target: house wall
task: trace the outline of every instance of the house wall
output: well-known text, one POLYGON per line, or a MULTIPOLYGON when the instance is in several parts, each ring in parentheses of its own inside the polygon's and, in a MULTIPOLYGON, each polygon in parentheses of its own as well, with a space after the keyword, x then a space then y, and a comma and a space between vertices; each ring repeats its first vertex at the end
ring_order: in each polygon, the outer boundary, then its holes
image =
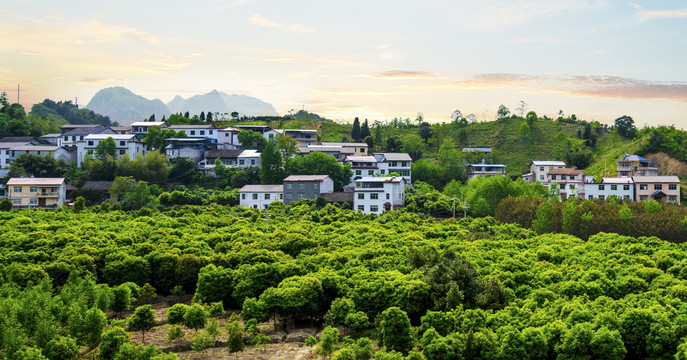
MULTIPOLYGON (((123 155, 128 153, 129 158, 133 160, 139 153, 146 154, 145 145, 141 142, 129 140, 123 140, 115 139, 116 147, 117 150, 114 157, 117 159, 123 155)), ((86 140, 86 139, 77 143, 77 164, 79 167, 89 154, 95 154, 95 148, 103 139, 86 140)))
POLYGON ((302 199, 315 199, 322 193, 329 193, 333 192, 333 180, 329 179, 325 179, 323 182, 307 181, 298 182, 294 181, 284 182, 284 203, 288 205, 292 202, 302 199))
POLYGON ((203 157, 204 152, 202 148, 197 148, 184 147, 180 148, 176 148, 166 149, 166 154, 168 159, 179 157, 185 157, 193 159, 194 163, 200 161, 203 157))
POLYGON ((600 199, 598 198, 608 199, 610 195, 614 195, 620 199, 624 199, 635 200, 634 191, 634 184, 619 184, 597 183, 585 184, 585 199, 600 199))
POLYGON ((392 205, 391 210, 395 210, 405 206, 405 185, 401 182, 396 183, 384 183, 384 188, 355 188, 353 209, 357 211, 359 210, 366 214, 374 213, 381 214, 385 209, 384 204, 388 202, 392 205))
POLYGON ((280 192, 240 192, 240 205, 246 207, 252 208, 261 209, 267 208, 270 203, 274 201, 283 201, 283 194, 280 192))
POLYGON ((662 192, 669 196, 664 200, 678 202, 676 203, 680 204, 680 184, 673 182, 648 182, 636 181, 635 188, 636 200, 640 201, 647 200, 651 199, 651 195, 655 192, 659 190, 664 191, 662 192), (671 191, 671 185, 675 188, 671 191), (670 199, 672 195, 674 198, 670 199))
POLYGON ((547 173, 556 168, 564 168, 564 165, 558 165, 554 166, 550 165, 546 166, 537 166, 532 162, 530 165, 530 172, 534 174, 534 181, 539 181, 543 184, 548 184, 547 173))
POLYGON ((63 205, 66 197, 66 185, 64 182, 60 185, 11 185, 7 186, 7 196, 13 203, 13 207, 19 208, 32 207, 38 207, 41 199, 45 199, 45 205, 46 207, 63 205))

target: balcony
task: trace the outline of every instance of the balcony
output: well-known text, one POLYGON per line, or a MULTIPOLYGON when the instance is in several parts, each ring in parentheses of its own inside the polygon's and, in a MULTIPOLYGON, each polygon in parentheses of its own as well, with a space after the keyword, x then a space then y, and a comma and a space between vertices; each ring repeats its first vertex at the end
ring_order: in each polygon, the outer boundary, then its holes
POLYGON ((40 198, 58 198, 59 196, 59 192, 45 191, 41 191, 37 192, 37 197, 40 198))

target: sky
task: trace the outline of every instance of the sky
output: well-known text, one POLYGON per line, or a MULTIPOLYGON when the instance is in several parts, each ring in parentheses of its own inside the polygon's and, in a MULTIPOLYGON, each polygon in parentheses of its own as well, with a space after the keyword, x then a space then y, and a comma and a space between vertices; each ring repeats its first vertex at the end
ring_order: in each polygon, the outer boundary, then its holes
POLYGON ((540 116, 557 117, 559 112, 609 124, 622 115, 632 116, 637 126, 673 125, 687 129, 687 1, 531 0, 330 1, 300 0, 170 0, 64 1, 0 0, 0 90, 16 103, 18 83, 21 87, 19 102, 28 108, 44 99, 75 101, 84 106, 101 88, 122 86, 149 99, 158 98, 167 104, 176 94, 185 98, 217 89, 225 93, 254 96, 272 104, 281 115, 300 108, 348 124, 355 118, 384 121, 396 117, 415 119, 420 112, 429 122, 449 122, 455 109, 481 120, 493 120, 501 103, 514 112, 521 100, 540 116))

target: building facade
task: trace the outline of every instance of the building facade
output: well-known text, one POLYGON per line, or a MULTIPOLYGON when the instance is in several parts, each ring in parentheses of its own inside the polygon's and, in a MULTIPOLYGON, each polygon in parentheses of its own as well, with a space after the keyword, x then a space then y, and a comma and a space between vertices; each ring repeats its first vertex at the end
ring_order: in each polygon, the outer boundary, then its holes
POLYGON ((355 181, 354 200, 354 210, 369 214, 373 213, 380 214, 384 211, 395 210, 405 206, 405 197, 406 181, 404 177, 396 176, 392 177, 364 177, 355 181))
POLYGON ((635 188, 636 200, 642 201, 647 200, 661 200, 675 202, 679 205, 680 203, 680 179, 676 176, 633 176, 632 178, 635 188))
POLYGON ((274 201, 283 201, 283 185, 246 185, 239 190, 240 204, 241 206, 258 209, 262 209, 266 208, 274 201))
POLYGON ((112 138, 115 142, 116 146, 115 158, 119 158, 127 154, 133 161, 139 153, 145 155, 146 151, 145 144, 141 142, 138 136, 134 134, 93 134, 85 136, 84 140, 77 141, 77 164, 79 167, 88 156, 95 156, 95 149, 100 142, 108 138, 112 138))
POLYGON ((531 183, 538 181, 544 185, 548 185, 547 174, 551 170, 565 168, 566 164, 562 161, 532 161, 530 164, 530 173, 523 175, 523 179, 531 183))
POLYGON ((605 200, 614 195, 619 199, 626 200, 635 200, 634 184, 632 178, 603 178, 601 183, 591 183, 585 184, 585 198, 590 200, 599 199, 605 200))
POLYGON ((617 160, 617 169, 618 177, 647 176, 658 176, 658 163, 646 159, 637 155, 631 155, 625 154, 623 158, 617 160))
POLYGON ((64 204, 66 196, 66 184, 64 178, 10 178, 6 184, 7 192, 7 197, 12 201, 14 209, 20 209, 32 207, 53 208, 64 204))
POLYGON ((290 204, 291 202, 303 199, 316 199, 321 193, 332 193, 334 190, 334 184, 332 179, 326 175, 292 175, 283 180, 283 191, 284 195, 283 200, 284 204, 290 204))

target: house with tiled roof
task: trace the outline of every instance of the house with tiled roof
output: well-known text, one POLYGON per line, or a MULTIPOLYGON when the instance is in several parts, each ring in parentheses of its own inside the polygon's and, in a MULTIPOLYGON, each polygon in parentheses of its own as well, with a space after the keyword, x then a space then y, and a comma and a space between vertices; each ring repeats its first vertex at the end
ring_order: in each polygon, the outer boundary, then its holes
POLYGON ((283 185, 244 185, 239 191, 239 197, 240 205, 246 207, 258 209, 262 209, 266 208, 274 201, 282 201, 283 197, 283 185))
POLYGON ((644 176, 658 176, 658 167, 659 163, 646 159, 638 155, 633 155, 625 154, 623 158, 617 160, 617 172, 619 177, 644 176))
POLYGON ((316 199, 321 193, 330 193, 334 191, 334 182, 328 175, 291 175, 283 180, 283 194, 284 192, 283 200, 284 204, 290 204, 291 202, 303 199, 316 199))
POLYGON ((54 208, 64 204, 66 196, 66 184, 64 178, 10 178, 6 184, 7 192, 7 196, 12 202, 14 209, 21 209, 31 207, 54 208))

